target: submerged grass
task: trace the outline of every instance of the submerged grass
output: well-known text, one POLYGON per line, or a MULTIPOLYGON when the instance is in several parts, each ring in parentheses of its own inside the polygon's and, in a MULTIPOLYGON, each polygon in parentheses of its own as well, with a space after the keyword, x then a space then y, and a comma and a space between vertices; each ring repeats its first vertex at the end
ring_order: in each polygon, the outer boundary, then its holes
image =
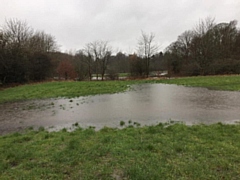
POLYGON ((230 125, 216 124, 207 126, 201 125, 188 126, 181 124, 176 124, 167 126, 163 123, 155 126, 136 128, 131 127, 120 129, 104 128, 98 132, 91 128, 87 129, 78 128, 75 132, 68 132, 65 130, 59 132, 35 131, 30 131, 23 134, 17 133, 0 137, 0 179, 238 179, 240 175, 240 125, 230 125))
POLYGON ((221 90, 225 90, 240 91, 240 76, 234 75, 236 76, 214 76, 194 77, 190 77, 170 79, 150 80, 142 80, 120 81, 105 81, 101 82, 97 81, 87 82, 51 82, 36 84, 32 84, 26 85, 0 90, 0 103, 18 101, 22 100, 37 99, 52 98, 63 97, 72 98, 81 96, 112 93, 122 92, 128 89, 130 85, 144 83, 162 83, 182 85, 189 86, 202 87, 206 87, 210 89, 221 90))

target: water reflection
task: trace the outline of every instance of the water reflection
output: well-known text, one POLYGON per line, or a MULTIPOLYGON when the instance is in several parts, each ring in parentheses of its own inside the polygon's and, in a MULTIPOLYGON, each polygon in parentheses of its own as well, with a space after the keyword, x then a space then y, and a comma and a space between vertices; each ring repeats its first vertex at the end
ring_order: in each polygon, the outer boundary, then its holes
POLYGON ((68 127, 77 121, 82 127, 93 126, 100 128, 104 126, 117 127, 122 120, 127 122, 129 120, 146 125, 155 124, 159 122, 165 122, 171 119, 185 122, 186 124, 205 123, 211 123, 222 122, 229 123, 240 119, 240 92, 214 91, 203 88, 193 88, 173 85, 155 84, 144 84, 133 86, 133 91, 118 94, 93 96, 70 99, 55 99, 12 103, 0 105, 0 110, 1 114, 0 121, 0 133, 15 131, 19 129, 31 126, 37 127, 42 126, 53 126, 56 128, 68 127))

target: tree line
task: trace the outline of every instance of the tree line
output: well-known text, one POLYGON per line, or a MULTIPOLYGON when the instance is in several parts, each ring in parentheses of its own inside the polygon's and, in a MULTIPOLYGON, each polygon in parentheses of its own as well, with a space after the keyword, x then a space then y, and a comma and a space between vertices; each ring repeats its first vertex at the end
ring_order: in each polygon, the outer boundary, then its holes
POLYGON ((34 80, 32 81, 37 81, 44 80, 50 70, 51 64, 50 59, 48 55, 49 52, 53 52, 59 50, 55 39, 52 35, 48 34, 43 31, 35 31, 25 22, 14 19, 8 20, 0 30, 0 80, 2 84, 24 82, 34 80))
POLYGON ((231 21, 228 23, 215 23, 214 18, 207 18, 204 20, 200 20, 198 24, 191 30, 186 31, 179 35, 176 41, 172 43, 166 48, 164 52, 159 52, 159 47, 155 41, 155 35, 152 33, 148 34, 142 31, 136 46, 136 53, 130 54, 125 54, 121 52, 113 53, 113 49, 107 41, 100 40, 88 43, 74 54, 59 52, 59 46, 53 36, 42 31, 35 30, 25 22, 15 19, 6 20, 5 24, 0 29, 0 84, 16 83, 20 83, 45 80, 49 78, 61 79, 92 80, 93 76, 98 79, 104 80, 106 77, 110 79, 117 79, 119 73, 126 73, 132 77, 146 77, 158 75, 162 70, 167 70, 169 75, 185 75, 189 76, 194 75, 227 74, 239 74, 240 70, 240 31, 237 27, 237 21, 231 21))
POLYGON ((164 55, 167 60, 169 72, 173 74, 184 75, 190 76, 193 75, 205 75, 228 74, 240 74, 240 31, 237 27, 237 21, 233 20, 228 23, 219 23, 217 24, 213 18, 209 17, 204 20, 200 20, 198 24, 191 30, 186 31, 181 34, 176 41, 172 43, 168 46, 164 55))

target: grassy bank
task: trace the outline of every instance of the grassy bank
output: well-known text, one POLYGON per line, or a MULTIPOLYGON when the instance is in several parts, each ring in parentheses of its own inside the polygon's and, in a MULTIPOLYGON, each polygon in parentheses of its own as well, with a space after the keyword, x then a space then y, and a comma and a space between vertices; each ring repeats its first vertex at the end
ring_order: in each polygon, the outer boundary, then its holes
POLYGON ((188 86, 200 87, 204 87, 215 90, 223 90, 236 91, 240 91, 240 76, 236 75, 232 76, 207 76, 189 77, 179 78, 162 80, 155 81, 161 83, 174 84, 188 86))
POLYGON ((32 131, 22 134, 17 133, 0 137, 0 179, 139 179, 234 179, 238 179, 240 175, 240 125, 228 125, 216 124, 208 126, 202 125, 189 126, 178 124, 167 126, 161 124, 157 126, 134 128, 130 127, 120 130, 105 128, 97 132, 92 129, 86 129, 84 130, 80 128, 73 132, 59 131, 61 132, 32 131))
POLYGON ((7 102, 23 100, 36 99, 54 98, 61 97, 65 97, 70 98, 82 96, 101 94, 115 93, 125 91, 131 84, 138 83, 135 81, 96 81, 88 82, 90 81, 80 82, 74 82, 67 81, 65 82, 51 82, 35 84, 24 85, 3 90, 0 91, 0 103, 7 102))
POLYGON ((108 81, 78 82, 51 82, 35 84, 25 85, 12 88, 5 89, 0 91, 0 103, 7 102, 23 100, 36 99, 50 98, 65 97, 70 98, 89 95, 112 93, 120 92, 124 91, 129 88, 130 85, 140 83, 162 83, 183 85, 187 86, 206 87, 211 89, 222 90, 229 90, 240 91, 240 76, 207 76, 205 77, 192 77, 171 79, 149 80, 143 80, 121 81, 108 81))

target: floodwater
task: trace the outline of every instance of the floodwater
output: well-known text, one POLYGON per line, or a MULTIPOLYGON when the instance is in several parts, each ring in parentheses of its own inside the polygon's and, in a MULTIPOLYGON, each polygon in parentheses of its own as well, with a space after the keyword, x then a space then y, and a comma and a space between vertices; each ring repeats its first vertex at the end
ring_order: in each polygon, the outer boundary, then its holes
POLYGON ((38 128, 43 127, 53 130, 57 130, 71 127, 74 123, 78 123, 82 127, 94 126, 98 129, 105 126, 112 127, 119 127, 120 121, 125 121, 128 125, 128 121, 137 122, 143 125, 153 125, 162 122, 166 122, 170 120, 177 121, 181 121, 188 125, 201 123, 208 124, 220 122, 225 123, 233 123, 240 120, 240 92, 220 91, 209 90, 205 88, 196 88, 173 85, 157 84, 144 84, 133 86, 133 90, 122 93, 92 96, 69 99, 55 99, 28 101, 13 103, 0 104, 0 134, 19 131, 28 127, 38 128))

